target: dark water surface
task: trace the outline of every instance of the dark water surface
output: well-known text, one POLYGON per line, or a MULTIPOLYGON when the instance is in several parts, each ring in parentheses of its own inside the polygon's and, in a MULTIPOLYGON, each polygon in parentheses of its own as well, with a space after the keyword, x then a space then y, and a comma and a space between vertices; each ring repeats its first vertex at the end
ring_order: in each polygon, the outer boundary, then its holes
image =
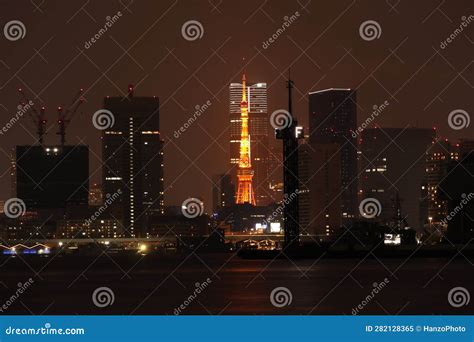
POLYGON ((36 256, 1 259, 0 307, 17 291, 19 282, 23 284, 31 277, 35 282, 8 305, 2 314, 172 314, 181 305, 187 304, 180 314, 249 314, 293 314, 298 315, 349 314, 374 290, 374 283, 379 284, 387 278, 388 284, 364 305, 359 314, 473 314, 472 302, 457 309, 448 303, 448 293, 452 288, 462 286, 474 295, 474 273, 473 260, 459 255, 455 258, 389 258, 297 260, 280 259, 272 260, 242 260, 235 254, 192 254, 183 256, 129 255, 64 256, 43 258, 36 256), (114 293, 114 303, 101 309, 92 302, 92 293, 99 287, 109 287, 114 293), (281 308, 274 307, 270 300, 270 294, 276 287, 286 287, 291 292, 292 300, 290 304, 281 308), (211 282, 194 299, 187 300, 208 277, 211 282))

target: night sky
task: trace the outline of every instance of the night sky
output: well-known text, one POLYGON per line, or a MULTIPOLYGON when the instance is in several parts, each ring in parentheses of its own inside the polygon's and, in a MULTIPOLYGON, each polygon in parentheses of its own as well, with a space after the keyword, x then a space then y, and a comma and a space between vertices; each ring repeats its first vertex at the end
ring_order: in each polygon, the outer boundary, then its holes
MULTIPOLYGON (((19 98, 17 88, 22 87, 35 103, 47 107, 48 129, 47 144, 58 144, 55 106, 69 104, 78 88, 84 88, 86 101, 68 127, 67 143, 85 143, 90 145, 91 182, 101 182, 101 154, 100 133, 91 123, 92 114, 102 107, 103 96, 125 95, 128 84, 135 84, 135 96, 158 96, 160 100, 161 131, 165 142, 165 205, 177 205, 190 196, 204 198, 207 208, 211 207, 211 179, 214 174, 225 172, 229 165, 229 144, 228 83, 239 81, 244 69, 250 82, 267 82, 269 86, 269 113, 287 106, 285 80, 289 66, 296 88, 294 94, 295 114, 303 126, 307 124, 308 111, 307 92, 332 87, 357 88, 359 123, 369 116, 373 106, 387 101, 391 104, 374 122, 383 127, 437 127, 441 136, 451 139, 474 136, 474 123, 462 130, 452 130, 448 124, 448 114, 454 109, 463 109, 472 116, 474 112, 473 90, 474 80, 474 19, 443 49, 439 46, 462 24, 462 17, 474 14, 474 2, 470 0, 444 2, 439 0, 406 1, 250 1, 167 1, 82 1, 0 0, 0 126, 5 125, 15 113, 19 98), (191 116, 195 106, 209 101, 213 104, 178 140, 172 134, 191 116), (26 27, 25 38, 15 41, 8 41, 3 34, 3 25, 12 20, 20 20, 26 27), (201 40, 187 41, 181 34, 181 25, 190 20, 200 21, 204 30, 201 40), (366 41, 359 34, 359 25, 368 20, 378 21, 382 32, 378 39, 366 41), (105 25, 107 16, 112 16, 119 11, 123 14, 89 50, 83 45, 105 25), (262 46, 285 22, 284 17, 293 15, 297 10, 300 15, 266 50, 262 46)), ((35 143, 35 128, 29 117, 24 117, 0 138, 0 199, 10 198, 10 157, 13 145, 35 143)))

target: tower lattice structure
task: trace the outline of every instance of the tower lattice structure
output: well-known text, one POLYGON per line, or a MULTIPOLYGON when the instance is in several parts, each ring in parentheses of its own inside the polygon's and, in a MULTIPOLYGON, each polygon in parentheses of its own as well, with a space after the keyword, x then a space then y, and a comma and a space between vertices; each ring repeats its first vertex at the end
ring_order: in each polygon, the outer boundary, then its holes
POLYGON ((242 99, 240 104, 241 114, 241 130, 240 147, 239 162, 237 172, 237 183, 238 181, 236 203, 239 204, 249 203, 253 205, 256 205, 252 182, 254 172, 253 171, 251 163, 251 151, 249 129, 248 124, 249 122, 248 105, 246 93, 246 79, 244 74, 242 78, 242 99))

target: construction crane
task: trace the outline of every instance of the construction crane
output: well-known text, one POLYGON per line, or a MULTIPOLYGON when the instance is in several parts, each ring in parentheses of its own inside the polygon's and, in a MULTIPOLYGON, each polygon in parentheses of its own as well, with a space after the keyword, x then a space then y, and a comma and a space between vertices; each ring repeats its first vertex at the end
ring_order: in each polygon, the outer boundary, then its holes
POLYGON ((26 95, 20 87, 18 90, 21 96, 22 100, 20 103, 24 108, 27 104, 31 107, 31 111, 27 111, 32 119, 37 129, 38 141, 40 145, 43 145, 43 138, 45 134, 45 128, 47 121, 45 118, 45 106, 41 107, 40 111, 38 112, 34 104, 30 106, 30 103, 33 103, 26 95))
POLYGON ((57 133, 60 137, 61 146, 64 146, 66 141, 66 129, 72 118, 76 113, 80 106, 84 102, 84 98, 82 97, 83 89, 80 89, 74 98, 69 107, 68 106, 65 110, 62 106, 58 106, 58 123, 59 129, 57 133))

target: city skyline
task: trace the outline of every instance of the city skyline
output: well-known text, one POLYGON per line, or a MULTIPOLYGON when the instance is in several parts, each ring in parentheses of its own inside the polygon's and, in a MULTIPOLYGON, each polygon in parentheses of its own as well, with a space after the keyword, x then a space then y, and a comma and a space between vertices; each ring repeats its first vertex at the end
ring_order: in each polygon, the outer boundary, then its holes
MULTIPOLYGON (((0 313, 17 325, 29 314, 45 320, 48 315, 171 315, 213 315, 278 316, 277 330, 292 321, 283 315, 330 316, 380 315, 395 324, 397 315, 434 315, 447 324, 471 313, 474 251, 474 125, 473 78, 474 9, 472 0, 369 1, 365 0, 223 1, 217 0, 109 1, 0 1, 0 198, 0 313), (452 320, 438 315, 457 315, 452 320)), ((263 321, 256 320, 257 336, 249 330, 228 331, 230 338, 272 337, 263 321)), ((399 332, 392 324, 388 333, 425 334, 414 318, 406 316, 399 332)), ((356 319, 372 337, 389 336, 370 329, 380 326, 369 316, 356 319)), ((53 318, 43 329, 52 330, 60 322, 53 318)), ((196 336, 192 329, 182 329, 188 336, 196 336)), ((164 334, 154 327, 155 338, 164 334)))
MULTIPOLYGON (((155 95, 161 99, 162 133, 165 143, 165 174, 171 175, 173 169, 182 176, 165 179, 166 205, 179 205, 185 198, 198 196, 203 198, 207 208, 211 208, 211 181, 204 175, 227 172, 227 124, 228 85, 239 80, 244 68, 251 79, 268 83, 268 114, 285 107, 283 86, 287 68, 291 65, 295 88, 295 117, 307 128, 307 93, 331 87, 357 88, 359 123, 369 116, 373 106, 388 100, 391 106, 374 122, 383 127, 403 127, 409 125, 428 128, 435 125, 440 133, 451 140, 472 136, 472 125, 461 131, 452 130, 447 123, 447 116, 453 110, 460 108, 473 112, 467 101, 471 68, 468 56, 457 52, 470 44, 464 35, 443 50, 439 46, 450 34, 451 24, 444 26, 437 24, 450 21, 439 11, 425 4, 400 4, 396 11, 386 4, 377 4, 371 14, 352 2, 326 5, 320 21, 316 22, 310 19, 321 5, 311 4, 304 8, 299 3, 279 4, 261 10, 249 3, 249 13, 241 14, 239 30, 231 24, 219 32, 212 27, 222 23, 209 20, 218 13, 236 12, 235 4, 223 4, 216 9, 209 4, 184 9, 180 3, 152 4, 169 18, 179 11, 175 20, 157 18, 152 30, 128 24, 134 15, 118 3, 111 5, 90 5, 94 10, 94 21, 87 15, 88 9, 73 11, 68 7, 44 5, 43 15, 39 10, 32 12, 29 3, 21 3, 11 12, 13 17, 21 17, 24 11, 26 27, 45 17, 61 14, 66 28, 81 24, 89 28, 91 37, 101 27, 100 20, 122 9, 123 14, 110 30, 110 37, 103 37, 87 49, 83 43, 89 40, 89 34, 68 31, 70 45, 63 43, 66 37, 52 28, 51 24, 43 23, 45 38, 31 29, 23 40, 17 42, 1 41, 2 50, 8 53, 3 59, 1 110, 7 115, 13 115, 17 100, 16 90, 19 85, 33 98, 46 105, 49 133, 44 140, 51 146, 58 141, 54 134, 56 129, 54 108, 59 104, 67 105, 72 92, 81 86, 86 90, 84 96, 86 100, 68 128, 69 143, 87 143, 91 148, 91 183, 100 183, 97 170, 100 166, 100 133, 91 124, 91 115, 101 107, 103 95, 124 95, 128 84, 135 84, 137 95, 155 95), (202 39, 191 41, 182 38, 180 20, 184 23, 188 17, 201 19, 204 30, 202 39), (359 34, 359 25, 368 18, 376 18, 382 27, 382 38, 371 41, 363 40, 359 34), (213 103, 194 125, 177 139, 172 134, 192 116, 195 106, 208 102, 213 103), (296 10, 299 14, 286 30, 288 37, 280 37, 266 49, 262 44, 285 22, 283 17, 292 15, 296 10), (407 12, 408 6, 413 14, 405 28, 397 33, 394 24, 399 12, 407 12), (113 51, 120 60, 104 75, 96 75, 97 67, 110 67, 113 63, 103 51, 113 51), (126 55, 121 49, 132 36, 139 37, 143 36, 126 55), (173 42, 169 47, 164 37, 160 38, 158 27, 173 33, 173 42), (309 34, 311 28, 332 24, 325 34, 309 34), (160 47, 149 54, 139 53, 152 42, 160 47), (430 41, 421 40, 424 49, 419 49, 420 39, 425 31, 430 31, 430 41), (192 193, 187 190, 194 177, 200 179, 192 193), (29 39, 34 39, 36 48, 40 54, 28 47, 29 39), (192 51, 199 60, 187 58, 187 51, 192 51), (24 66, 17 75, 10 71, 24 66), (186 72, 201 67, 196 74, 186 72), (206 147, 206 152, 190 165, 206 147), (212 70, 211 66, 219 70, 219 77, 212 70), (453 100, 441 102, 443 97, 453 100), (64 87, 64 81, 72 83, 64 87), (194 14, 184 15, 189 10, 194 14), (392 74, 397 69, 399 76, 392 74)), ((9 154, 14 145, 32 144, 35 128, 25 119, 0 138, 4 141, 1 160, 5 173, 10 161, 9 154)), ((465 14, 463 4, 459 3, 443 11, 453 22, 465 14)), ((1 198, 9 198, 10 179, 6 173, 0 179, 2 191, 1 198)), ((135 11, 146 17, 142 7, 136 6, 135 11)))

